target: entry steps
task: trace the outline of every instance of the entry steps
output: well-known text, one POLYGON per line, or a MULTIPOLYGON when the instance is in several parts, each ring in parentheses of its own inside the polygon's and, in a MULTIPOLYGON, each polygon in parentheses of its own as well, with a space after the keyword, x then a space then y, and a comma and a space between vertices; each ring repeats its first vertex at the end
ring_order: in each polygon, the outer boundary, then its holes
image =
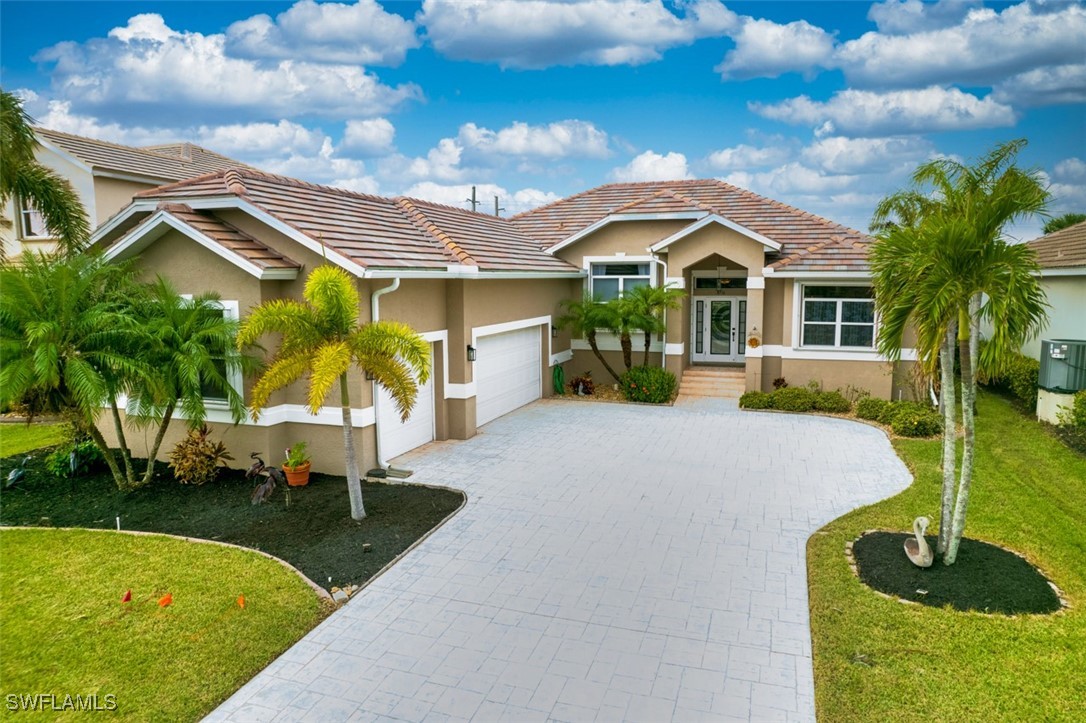
POLYGON ((690 367, 683 372, 679 388, 678 396, 697 397, 707 397, 737 399, 744 393, 746 381, 745 369, 741 367, 690 367))

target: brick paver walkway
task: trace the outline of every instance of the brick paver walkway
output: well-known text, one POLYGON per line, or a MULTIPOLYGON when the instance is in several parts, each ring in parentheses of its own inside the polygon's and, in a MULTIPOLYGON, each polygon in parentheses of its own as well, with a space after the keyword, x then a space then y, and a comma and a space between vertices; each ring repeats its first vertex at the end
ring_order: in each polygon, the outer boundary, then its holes
POLYGON ((696 400, 665 408, 553 401, 540 402, 493 422, 471 441, 434 443, 397 461, 417 471, 413 480, 465 489, 470 501, 457 516, 230 698, 210 718, 216 720, 596 721, 814 720, 814 709, 804 544, 814 529, 858 506, 903 490, 911 478, 880 430, 838 419, 737 411, 734 400, 696 400))

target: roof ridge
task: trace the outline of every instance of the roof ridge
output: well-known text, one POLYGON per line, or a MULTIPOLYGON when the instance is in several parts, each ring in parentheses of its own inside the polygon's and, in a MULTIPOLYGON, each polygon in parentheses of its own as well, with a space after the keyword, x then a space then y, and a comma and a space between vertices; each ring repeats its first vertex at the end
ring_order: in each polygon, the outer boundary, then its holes
POLYGON ((477 261, 445 232, 438 227, 426 216, 422 209, 415 205, 412 199, 401 197, 394 200, 395 204, 404 211, 408 218, 416 227, 434 237, 442 244, 443 248, 461 263, 467 265, 478 266, 477 261))
POLYGON ((665 189, 668 194, 677 199, 691 204, 707 212, 719 215, 723 215, 715 206, 679 193, 670 189, 665 189))
POLYGON ((136 192, 132 197, 151 197, 159 195, 164 192, 167 192, 212 179, 221 176, 225 177, 226 172, 233 169, 227 169, 220 171, 214 171, 190 178, 180 180, 165 184, 141 191, 136 192))
MULTIPOLYGON (((152 150, 153 147, 132 146, 87 136, 83 136, 40 126, 33 126, 34 131, 42 131, 82 141, 87 141, 126 151, 151 155, 157 158, 182 163, 191 163, 191 159, 187 161, 180 157, 152 150)), ((215 154, 223 158, 233 159, 187 141, 179 141, 169 144, 160 144, 161 146, 188 143, 194 147, 206 152, 215 154)))

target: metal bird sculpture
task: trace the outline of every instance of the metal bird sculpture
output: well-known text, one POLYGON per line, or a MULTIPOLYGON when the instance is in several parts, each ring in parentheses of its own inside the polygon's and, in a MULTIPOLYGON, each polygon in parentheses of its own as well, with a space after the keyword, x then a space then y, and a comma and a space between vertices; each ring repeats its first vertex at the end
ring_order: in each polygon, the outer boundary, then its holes
POLYGON ((260 457, 260 452, 252 452, 249 457, 255 460, 245 474, 245 479, 251 479, 260 476, 265 467, 265 463, 260 457))
POLYGON ((32 458, 30 456, 26 456, 17 467, 13 469, 8 473, 4 487, 6 490, 13 487, 24 479, 26 474, 26 466, 32 458))
POLYGON ((251 494, 251 504, 256 505, 264 503, 270 498, 276 487, 276 482, 273 476, 262 474, 263 482, 255 487, 251 494))

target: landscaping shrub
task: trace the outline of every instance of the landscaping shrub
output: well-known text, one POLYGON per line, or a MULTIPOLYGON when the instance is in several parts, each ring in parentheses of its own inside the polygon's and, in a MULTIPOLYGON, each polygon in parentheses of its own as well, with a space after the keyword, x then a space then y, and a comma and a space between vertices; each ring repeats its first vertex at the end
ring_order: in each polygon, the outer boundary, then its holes
POLYGON ((942 429, 942 418, 936 409, 924 407, 913 403, 905 402, 891 405, 898 408, 890 425, 894 434, 906 437, 930 437, 940 433, 942 429))
POLYGON ((590 375, 586 374, 575 378, 569 383, 570 391, 574 394, 589 396, 594 393, 594 383, 590 375))
POLYGON ((659 367, 634 367, 624 374, 621 382, 621 386, 628 401, 655 403, 666 403, 670 400, 677 386, 677 380, 673 373, 659 367))
POLYGON ((1075 393, 1071 407, 1064 407, 1059 416, 1059 425, 1057 429, 1058 436, 1071 448, 1086 455, 1086 390, 1075 393))
POLYGON ((810 390, 804 387, 783 387, 771 393, 773 408, 785 411, 802 412, 810 411, 814 408, 815 396, 810 390))
POLYGON ((740 408, 753 409, 772 409, 772 395, 761 391, 747 391, 740 397, 739 404, 740 408))
POLYGON ((853 405, 838 391, 824 391, 816 394, 814 401, 814 408, 819 411, 834 413, 847 413, 851 411, 853 405))
POLYGON ((71 441, 59 446, 45 458, 44 463, 49 473, 57 477, 65 478, 85 474, 94 470, 104 463, 104 457, 95 443, 90 438, 78 441, 71 441))
POLYGON ((213 443, 209 438, 211 432, 205 425, 198 429, 191 430, 185 439, 181 440, 171 452, 169 465, 177 479, 182 483, 198 485, 202 485, 216 478, 220 467, 226 467, 226 461, 233 459, 221 441, 213 443))
POLYGON ((1000 377, 993 377, 987 380, 987 385, 1000 387, 1011 393, 1020 405, 1031 411, 1036 408, 1040 364, 1039 360, 1018 353, 1014 353, 1005 372, 1000 377))
POLYGON ((856 416, 862 419, 873 421, 877 421, 890 405, 889 401, 873 397, 865 397, 858 401, 855 408, 856 416))

